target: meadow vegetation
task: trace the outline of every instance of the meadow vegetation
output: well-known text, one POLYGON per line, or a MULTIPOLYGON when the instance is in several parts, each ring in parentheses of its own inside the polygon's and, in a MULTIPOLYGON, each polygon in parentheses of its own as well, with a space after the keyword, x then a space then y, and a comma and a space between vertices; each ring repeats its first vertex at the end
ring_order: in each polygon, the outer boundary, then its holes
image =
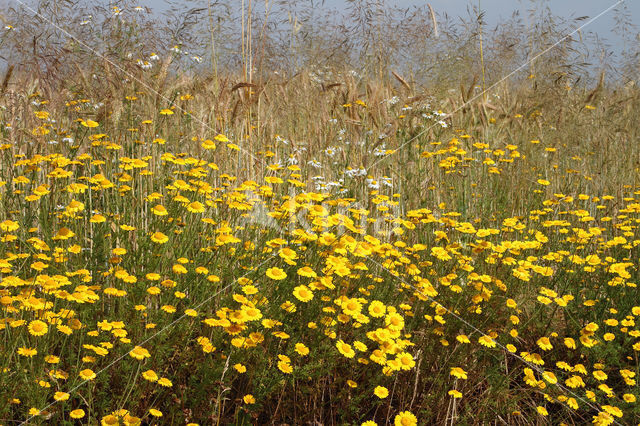
MULTIPOLYGON (((630 424, 639 422, 640 293, 638 289, 640 201, 640 92, 630 75, 637 75, 639 61, 630 47, 619 62, 585 63, 602 49, 585 30, 563 39, 585 20, 563 21, 538 7, 491 30, 473 8, 468 20, 451 19, 426 7, 403 11, 374 1, 353 1, 342 18, 300 1, 253 4, 247 0, 170 8, 162 18, 122 1, 111 9, 64 0, 5 8, 0 50, 6 62, 0 90, 0 424, 396 424, 630 424)), ((621 28, 633 33, 623 8, 616 11, 621 28)))

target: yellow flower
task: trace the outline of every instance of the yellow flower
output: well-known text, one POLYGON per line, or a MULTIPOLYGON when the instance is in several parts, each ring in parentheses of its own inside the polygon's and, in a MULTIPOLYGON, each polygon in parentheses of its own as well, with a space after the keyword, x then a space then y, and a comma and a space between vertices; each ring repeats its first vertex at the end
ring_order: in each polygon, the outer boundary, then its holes
POLYGON ((60 362, 60 358, 58 356, 52 355, 48 355, 44 358, 45 362, 52 364, 55 364, 60 362))
POLYGON ((175 113, 170 109, 166 108, 165 108, 160 111, 161 116, 162 115, 171 115, 175 113))
POLYGON ((150 209, 154 215, 161 216, 168 215, 168 213, 166 209, 163 205, 159 204, 150 209))
POLYGON ((164 387, 172 387, 173 385, 173 384, 170 379, 164 377, 162 378, 161 378, 156 382, 160 385, 164 387))
POLYGON ((601 370, 596 370, 592 373, 594 377, 595 378, 600 381, 604 381, 607 380, 608 376, 606 373, 601 370))
POLYGON ((417 419, 415 415, 408 411, 404 411, 396 415, 394 419, 394 426, 416 426, 417 424, 417 419))
POLYGON ((278 362, 278 367, 280 370, 281 371, 286 374, 290 374, 293 370, 293 369, 289 362, 283 361, 282 360, 278 362))
POLYGON ((157 381, 159 377, 158 376, 156 372, 152 370, 148 370, 142 373, 143 378, 149 381, 153 382, 157 381))
POLYGON ((381 301, 375 300, 369 304, 368 311, 370 316, 377 318, 383 317, 385 315, 386 311, 386 306, 381 301))
POLYGON ((484 335, 479 338, 478 342, 484 346, 491 348, 495 347, 496 345, 495 341, 490 337, 486 335, 484 335))
POLYGON ((76 409, 72 411, 69 413, 70 417, 76 419, 80 419, 84 417, 85 415, 85 411, 81 409, 76 409))
POLYGON ((28 357, 32 357, 36 355, 37 354, 37 350, 34 348, 30 348, 22 347, 17 350, 17 353, 22 356, 28 357))
POLYGON ((55 240, 65 240, 71 238, 76 235, 75 234, 75 233, 69 229, 65 227, 62 227, 53 238, 55 240))
MULTIPOLYGON (((176 308, 172 305, 163 305, 160 309, 167 313, 172 313, 176 312, 176 308)), ((179 292, 176 292, 176 297, 178 297, 179 292)))
POLYGON ((316 272, 308 266, 304 266, 306 267, 299 268, 297 272, 298 275, 305 277, 316 278, 317 276, 316 272))
POLYGON ((142 360, 145 358, 149 358, 150 354, 147 349, 144 348, 139 346, 135 346, 134 349, 129 352, 129 355, 134 358, 138 360, 142 360))
POLYGON ((589 322, 584 328, 587 332, 592 333, 598 330, 599 328, 598 324, 597 324, 593 322, 589 322))
POLYGON ((450 375, 454 376, 460 379, 466 380, 468 378, 467 373, 462 368, 458 367, 452 367, 450 371, 450 375))
POLYGON ((299 300, 306 303, 313 299, 313 293, 308 287, 304 285, 301 285, 294 288, 293 295, 299 300))
POLYGON ((456 335, 456 340, 460 342, 461 343, 470 343, 468 336, 464 335, 458 335, 457 337, 456 335))
POLYGON ((565 345, 570 349, 576 349, 576 344, 574 339, 572 338, 565 338, 564 341, 565 345))
POLYGON ((235 370, 240 373, 245 373, 247 370, 246 366, 243 365, 243 364, 237 363, 239 364, 235 364, 234 367, 235 370))
POLYGON ((118 417, 112 414, 110 415, 104 416, 101 420, 101 426, 110 426, 114 425, 115 426, 119 425, 119 421, 118 417))
POLYGON ((202 266, 198 266, 200 267, 196 267, 195 272, 198 274, 204 275, 208 274, 209 270, 206 268, 202 266))
POLYGON ((558 380, 554 373, 549 371, 544 371, 542 374, 543 379, 552 384, 556 384, 558 381, 558 380))
POLYGON ((462 398, 463 394, 457 390, 453 389, 455 390, 450 390, 449 389, 448 394, 454 398, 458 398, 456 399, 462 398))
POLYGON ((229 142, 231 141, 223 134, 219 134, 215 136, 214 139, 222 143, 229 142))
POLYGON ((96 376, 95 372, 93 370, 89 369, 85 369, 81 371, 80 370, 79 376, 81 379, 86 380, 93 380, 96 376))
POLYGON ((547 351, 552 349, 553 347, 551 343, 550 344, 550 339, 547 337, 542 337, 537 340, 537 345, 543 350, 547 351))
POLYGON ((278 354, 278 359, 283 362, 288 363, 292 362, 291 361, 290 357, 286 356, 288 355, 278 354))
POLYGON ((6 220, 2 222, 0 222, 0 230, 7 232, 12 232, 18 229, 19 229, 20 225, 16 222, 11 220, 6 220))
POLYGON ((54 394, 54 399, 57 401, 64 401, 69 399, 70 395, 69 393, 59 391, 54 394))
POLYGON ((279 257, 280 257, 286 260, 292 261, 298 258, 298 257, 297 253, 293 250, 287 247, 285 247, 278 252, 279 257))
POLYGON ((432 247, 431 252, 432 256, 436 257, 438 259, 444 261, 451 260, 452 258, 444 247, 432 247))
POLYGON ((295 350, 299 355, 303 356, 307 356, 309 353, 309 348, 305 345, 302 343, 296 343, 295 346, 295 350))
POLYGON ((101 223, 106 221, 107 219, 107 218, 100 214, 94 214, 89 221, 89 222, 94 223, 101 223))
POLYGON ((345 314, 351 316, 356 316, 361 313, 362 308, 362 304, 357 300, 354 298, 343 301, 341 306, 345 314))
POLYGON ((385 324, 390 330, 399 331, 403 329, 404 327, 404 320, 402 316, 400 314, 396 313, 389 313, 385 318, 385 324))
POLYGON ((269 268, 266 272, 266 276, 274 280, 282 280, 286 278, 287 274, 281 269, 277 267, 271 267, 273 268, 269 268))
POLYGON ((367 345, 362 342, 357 340, 353 342, 353 347, 358 351, 363 352, 367 351, 367 345))
POLYGON ((44 322, 40 320, 34 320, 29 323, 28 329, 30 334, 36 336, 41 336, 47 333, 48 331, 48 325, 44 322))
POLYGON ((207 139, 201 143, 202 148, 210 150, 214 150, 216 149, 216 145, 214 141, 207 139))
POLYGON ((252 295, 258 293, 258 289, 253 285, 249 284, 242 287, 242 291, 247 295, 252 295))
POLYGON ((92 128, 98 127, 99 125, 97 122, 89 119, 90 120, 83 120, 79 123, 85 127, 92 128))
POLYGON ((187 210, 192 213, 201 213, 205 211, 205 208, 203 204, 197 201, 190 203, 187 206, 187 210))
POLYGON ((127 250, 125 248, 117 247, 113 249, 112 250, 112 254, 115 256, 122 256, 126 254, 127 252, 127 250))
POLYGON ((169 240, 168 236, 167 236, 161 232, 156 232, 151 235, 151 239, 154 243, 163 244, 165 243, 169 240))
POLYGON ((601 408, 606 412, 611 415, 619 418, 623 416, 623 412, 617 407, 609 405, 603 405, 601 408))
POLYGON ((389 394, 389 392, 387 388, 382 386, 377 386, 374 390, 374 396, 375 394, 378 398, 382 399, 386 398, 389 394))
POLYGON ((409 370, 415 366, 415 361, 412 355, 406 352, 401 352, 403 353, 399 353, 396 357, 396 361, 399 363, 400 369, 405 370, 409 370))
POLYGON ((248 394, 243 397, 243 399, 244 403, 249 405, 250 404, 254 404, 256 401, 255 397, 253 395, 249 394, 248 394))
POLYGON ((182 265, 180 264, 176 264, 172 266, 172 271, 177 274, 185 274, 189 271, 182 265))
POLYGON ((48 268, 49 265, 44 263, 40 261, 37 261, 30 265, 31 268, 35 270, 40 272, 47 268, 48 268))
POLYGON ((150 414, 154 417, 162 417, 163 415, 164 414, 160 411, 156 409, 152 408, 149 409, 149 414, 150 414))
POLYGON ((346 343, 342 340, 341 339, 336 342, 336 346, 339 352, 344 356, 348 358, 352 358, 355 356, 355 352, 350 345, 346 343))

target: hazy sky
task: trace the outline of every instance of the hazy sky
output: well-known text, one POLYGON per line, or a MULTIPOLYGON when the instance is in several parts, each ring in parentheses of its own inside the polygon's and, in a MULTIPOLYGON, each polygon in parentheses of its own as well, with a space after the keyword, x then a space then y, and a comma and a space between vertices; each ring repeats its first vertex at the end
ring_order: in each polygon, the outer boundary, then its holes
MULTIPOLYGON (((515 10, 521 10, 523 13, 533 5, 543 5, 550 8, 553 13, 563 17, 576 17, 585 16, 594 17, 609 7, 616 4, 619 0, 380 0, 386 4, 400 7, 425 6, 428 2, 437 13, 446 13, 450 15, 465 15, 468 6, 480 7, 486 14, 487 21, 492 24, 498 23, 501 17, 509 17, 515 10)), ((589 29, 598 32, 609 32, 614 24, 615 11, 611 11, 589 25, 589 29)), ((640 24, 640 0, 624 0, 616 7, 620 8, 626 7, 636 23, 640 24)), ((349 4, 348 0, 324 0, 324 8, 343 9, 349 4)), ((153 9, 160 10, 166 6, 166 0, 140 0, 140 4, 149 6, 153 9)), ((265 0, 253 0, 254 5, 262 4, 265 0)), ((316 1, 321 4, 321 0, 316 1)), ((270 0, 272 4, 274 0, 270 0)))
MULTIPOLYGON (((614 50, 618 50, 622 48, 619 36, 612 31, 615 26, 617 13, 616 9, 625 9, 637 26, 632 31, 637 34, 640 30, 640 0, 624 0, 620 2, 616 0, 379 0, 386 4, 402 7, 423 7, 429 2, 437 14, 446 13, 451 16, 461 16, 468 17, 467 11, 469 7, 480 7, 485 13, 485 22, 491 26, 499 25, 501 19, 510 17, 518 9, 525 18, 530 7, 543 5, 549 7, 553 14, 566 18, 575 18, 585 16, 593 18, 611 6, 619 3, 615 8, 586 26, 582 31, 587 32, 594 32, 609 42, 614 50)), ((323 8, 340 10, 346 8, 349 2, 345 0, 325 0, 323 8)), ((157 11, 161 11, 166 5, 166 0, 139 0, 139 4, 148 6, 157 11)), ((264 4, 264 0, 253 0, 254 5, 264 4)), ((584 24, 588 20, 584 20, 580 22, 584 24)), ((236 0, 239 6, 241 0, 236 0)), ((206 0, 201 2, 206 5, 206 0)), ((272 4, 274 0, 269 0, 272 4)), ((316 1, 321 4, 321 0, 316 1)))

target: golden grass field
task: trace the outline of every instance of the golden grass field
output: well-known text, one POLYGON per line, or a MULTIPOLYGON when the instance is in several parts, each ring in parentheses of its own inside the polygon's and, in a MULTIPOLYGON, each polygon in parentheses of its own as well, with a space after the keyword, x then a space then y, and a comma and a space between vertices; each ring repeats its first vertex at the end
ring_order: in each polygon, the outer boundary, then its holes
POLYGON ((54 82, 25 68, 6 71, 0 98, 0 424, 354 424, 358 425, 507 424, 630 424, 639 423, 640 292, 638 288, 640 200, 639 90, 633 85, 607 84, 604 75, 584 86, 536 72, 486 86, 469 74, 455 86, 421 86, 398 72, 361 74, 333 66, 330 79, 319 84, 317 68, 308 67, 295 74, 231 72, 199 73, 171 70, 177 53, 167 50, 150 69, 114 60, 77 64, 54 82))

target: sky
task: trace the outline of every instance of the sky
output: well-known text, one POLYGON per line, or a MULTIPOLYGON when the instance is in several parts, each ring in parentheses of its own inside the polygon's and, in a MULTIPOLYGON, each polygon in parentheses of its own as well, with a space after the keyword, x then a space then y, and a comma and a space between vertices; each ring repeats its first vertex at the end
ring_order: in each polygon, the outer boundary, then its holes
MULTIPOLYGON (((519 0, 424 0, 429 2, 437 13, 445 12, 451 15, 459 14, 459 11, 465 12, 467 5, 480 5, 481 9, 486 12, 486 19, 489 24, 497 25, 502 18, 508 18, 514 11, 519 10, 526 16, 526 11, 534 5, 543 5, 550 8, 553 14, 566 18, 576 18, 584 16, 594 18, 611 6, 616 4, 619 0, 555 0, 541 1, 519 0)), ((584 28, 584 31, 592 31, 604 38, 612 40, 617 37, 611 32, 615 25, 615 8, 595 20, 584 28)), ((625 7, 635 23, 640 23, 640 0, 625 0, 619 4, 617 8, 625 7)), ((412 0, 397 0, 397 4, 418 5, 423 2, 412 0)), ((344 4, 344 1, 330 0, 329 3, 344 4)), ((588 19, 580 22, 586 23, 588 19)))
MULTIPOLYGON (((608 42, 612 49, 618 53, 623 48, 622 39, 613 30, 616 24, 616 10, 625 8, 632 20, 637 25, 634 31, 637 35, 640 30, 640 0, 379 0, 386 4, 401 7, 424 7, 428 2, 432 6, 437 15, 446 14, 452 17, 459 16, 468 17, 467 11, 469 7, 479 7, 485 14, 485 22, 490 26, 500 25, 501 20, 509 18, 518 9, 523 17, 527 17, 527 10, 534 6, 542 5, 549 8, 553 14, 565 18, 589 17, 578 24, 585 24, 590 18, 594 18, 611 6, 616 5, 614 9, 607 12, 584 27, 583 32, 592 32, 608 42)), ((155 11, 162 11, 167 5, 166 0, 139 0, 140 4, 148 6, 155 11)), ((349 2, 345 0, 324 0, 323 8, 331 9, 344 10, 349 2)), ((264 4, 264 0, 253 0, 253 4, 257 6, 264 4)), ((206 5, 207 1, 202 0, 202 4, 206 5)), ((636 44, 640 42, 636 37, 636 44)), ((272 4, 275 0, 269 0, 272 4)), ((240 4, 240 0, 235 0, 240 4)))
MULTIPOLYGON (((583 16, 594 17, 610 6, 620 3, 617 7, 626 7, 636 23, 640 23, 640 0, 506 0, 380 0, 386 4, 401 7, 423 6, 429 2, 437 14, 446 13, 453 16, 460 15, 466 15, 467 6, 480 7, 486 14, 488 24, 498 24, 501 18, 508 18, 515 10, 520 10, 524 13, 533 5, 543 5, 550 8, 553 13, 566 18, 583 16)), ((610 32, 615 23, 614 18, 615 12, 611 11, 591 23, 588 27, 592 31, 604 34, 610 32)), ((341 9, 346 8, 349 2, 345 0, 324 0, 324 8, 341 9)), ((156 10, 162 10, 167 4, 165 0, 140 0, 140 4, 148 6, 156 10)), ((254 5, 261 4, 265 0, 253 0, 254 5)))
MULTIPOLYGON (((526 24, 530 9, 544 7, 549 9, 552 14, 568 20, 583 17, 584 19, 575 22, 573 27, 584 26, 581 30, 583 34, 596 34, 600 40, 603 40, 607 48, 613 55, 610 59, 617 63, 623 52, 640 51, 640 0, 367 0, 371 2, 379 1, 389 6, 408 8, 418 7, 423 8, 429 3, 440 18, 446 13, 450 18, 461 17, 468 22, 470 18, 469 9, 477 8, 484 12, 484 21, 490 29, 497 27, 502 21, 511 17, 515 12, 519 12, 522 19, 526 24), (621 16, 622 12, 628 15, 633 25, 628 36, 624 40, 616 30, 616 18, 621 16), (614 5, 615 7, 603 13, 614 5)), ((161 13, 170 7, 185 3, 185 7, 206 7, 208 0, 171 0, 171 5, 165 0, 132 0, 129 4, 147 6, 155 13, 161 13)), ((345 0, 313 0, 325 10, 338 12, 346 10, 351 1, 345 0)), ((252 0, 256 12, 264 7, 266 1, 273 5, 280 0, 252 0)), ((228 4, 240 6, 242 0, 230 0, 228 4)), ((13 2, 17 0, 0 0, 0 4, 13 2)), ((107 3, 111 0, 97 0, 101 3, 107 3)), ((90 2, 94 0, 82 0, 90 2)), ((246 4, 250 0, 244 0, 246 4)))

